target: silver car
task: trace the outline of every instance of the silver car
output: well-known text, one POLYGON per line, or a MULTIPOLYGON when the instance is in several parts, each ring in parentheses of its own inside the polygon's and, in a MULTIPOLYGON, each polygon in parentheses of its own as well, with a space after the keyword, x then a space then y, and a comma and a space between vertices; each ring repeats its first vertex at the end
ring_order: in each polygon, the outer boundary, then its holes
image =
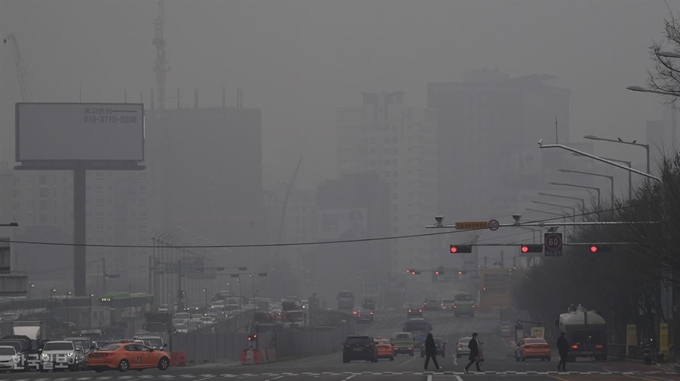
POLYGON ((456 358, 466 357, 470 355, 470 350, 468 347, 468 345, 472 337, 464 337, 459 339, 456 345, 456 358))

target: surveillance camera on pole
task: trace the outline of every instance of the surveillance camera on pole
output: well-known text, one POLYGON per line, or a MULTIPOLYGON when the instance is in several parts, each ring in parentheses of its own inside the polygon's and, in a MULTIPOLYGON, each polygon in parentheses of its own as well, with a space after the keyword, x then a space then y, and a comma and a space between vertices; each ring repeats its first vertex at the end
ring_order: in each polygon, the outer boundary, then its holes
POLYGON ((522 214, 513 214, 512 216, 515 221, 515 226, 520 226, 520 220, 522 216, 522 214))
POLYGON ((443 225, 443 222, 444 216, 442 215, 438 216, 435 216, 435 220, 436 220, 435 226, 440 227, 444 226, 443 225))

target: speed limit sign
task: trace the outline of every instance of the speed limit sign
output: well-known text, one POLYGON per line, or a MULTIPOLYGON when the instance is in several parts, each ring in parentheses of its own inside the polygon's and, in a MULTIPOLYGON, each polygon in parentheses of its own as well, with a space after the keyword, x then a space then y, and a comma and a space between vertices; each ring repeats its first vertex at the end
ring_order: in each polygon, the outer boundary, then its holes
POLYGON ((545 256, 562 256, 562 248, 563 244, 562 239, 562 233, 546 233, 544 236, 545 253, 544 251, 545 256))

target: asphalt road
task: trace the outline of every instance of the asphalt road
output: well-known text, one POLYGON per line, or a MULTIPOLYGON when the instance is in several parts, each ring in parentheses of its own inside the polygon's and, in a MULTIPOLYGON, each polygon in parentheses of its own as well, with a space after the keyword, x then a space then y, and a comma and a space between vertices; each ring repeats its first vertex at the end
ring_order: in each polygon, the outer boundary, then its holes
MULTIPOLYGON (((448 314, 437 312, 424 315, 426 319, 432 323, 434 336, 442 336, 450 343, 445 358, 440 358, 439 363, 442 369, 438 371, 424 371, 423 362, 418 353, 413 357, 399 356, 394 361, 380 360, 378 364, 367 362, 354 362, 343 365, 340 353, 291 360, 254 366, 243 366, 239 364, 208 364, 197 366, 171 368, 164 372, 158 370, 96 373, 90 371, 84 372, 39 373, 35 372, 0 375, 1 380, 49 381, 56 380, 100 381, 185 380, 189 381, 239 379, 258 381, 289 380, 369 381, 376 380, 394 381, 419 380, 425 381, 448 380, 549 380, 553 381, 590 380, 680 380, 680 374, 664 372, 655 367, 629 363, 578 361, 567 365, 568 373, 558 373, 556 355, 551 362, 534 361, 516 362, 508 343, 494 334, 498 318, 494 316, 486 316, 454 318, 448 314), (457 360, 454 355, 454 344, 459 337, 468 335, 473 332, 479 332, 486 361, 482 365, 482 373, 463 374, 464 359, 457 360)), ((376 337, 390 337, 392 333, 400 331, 405 315, 400 311, 390 313, 377 313, 374 323, 361 326, 360 331, 376 337)))

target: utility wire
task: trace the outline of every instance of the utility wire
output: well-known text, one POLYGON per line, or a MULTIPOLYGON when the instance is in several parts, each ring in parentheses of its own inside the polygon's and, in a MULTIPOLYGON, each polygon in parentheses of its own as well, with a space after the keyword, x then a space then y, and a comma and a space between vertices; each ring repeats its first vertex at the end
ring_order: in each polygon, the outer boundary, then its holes
MULTIPOLYGON (((323 245, 347 243, 354 243, 397 240, 412 238, 417 238, 465 233, 475 230, 449 230, 442 232, 421 233, 395 236, 389 236, 366 238, 343 240, 336 240, 282 243, 245 244, 217 245, 167 245, 162 246, 146 245, 95 244, 60 243, 56 242, 38 241, 28 241, 10 240, 5 242, 20 244, 24 244, 48 246, 93 247, 106 248, 123 248, 150 249, 158 247, 182 249, 201 249, 224 248, 253 248, 276 247, 303 246, 323 245)), ((574 217, 580 217, 608 212, 635 206, 639 207, 641 204, 623 206, 609 209, 583 213, 574 215, 574 217)), ((536 220, 525 222, 528 223, 537 223, 553 221, 562 219, 564 217, 554 217, 541 220, 536 220)), ((515 236, 521 234, 528 234, 525 232, 510 235, 515 236)), ((494 237, 488 239, 498 239, 504 237, 494 237)))

